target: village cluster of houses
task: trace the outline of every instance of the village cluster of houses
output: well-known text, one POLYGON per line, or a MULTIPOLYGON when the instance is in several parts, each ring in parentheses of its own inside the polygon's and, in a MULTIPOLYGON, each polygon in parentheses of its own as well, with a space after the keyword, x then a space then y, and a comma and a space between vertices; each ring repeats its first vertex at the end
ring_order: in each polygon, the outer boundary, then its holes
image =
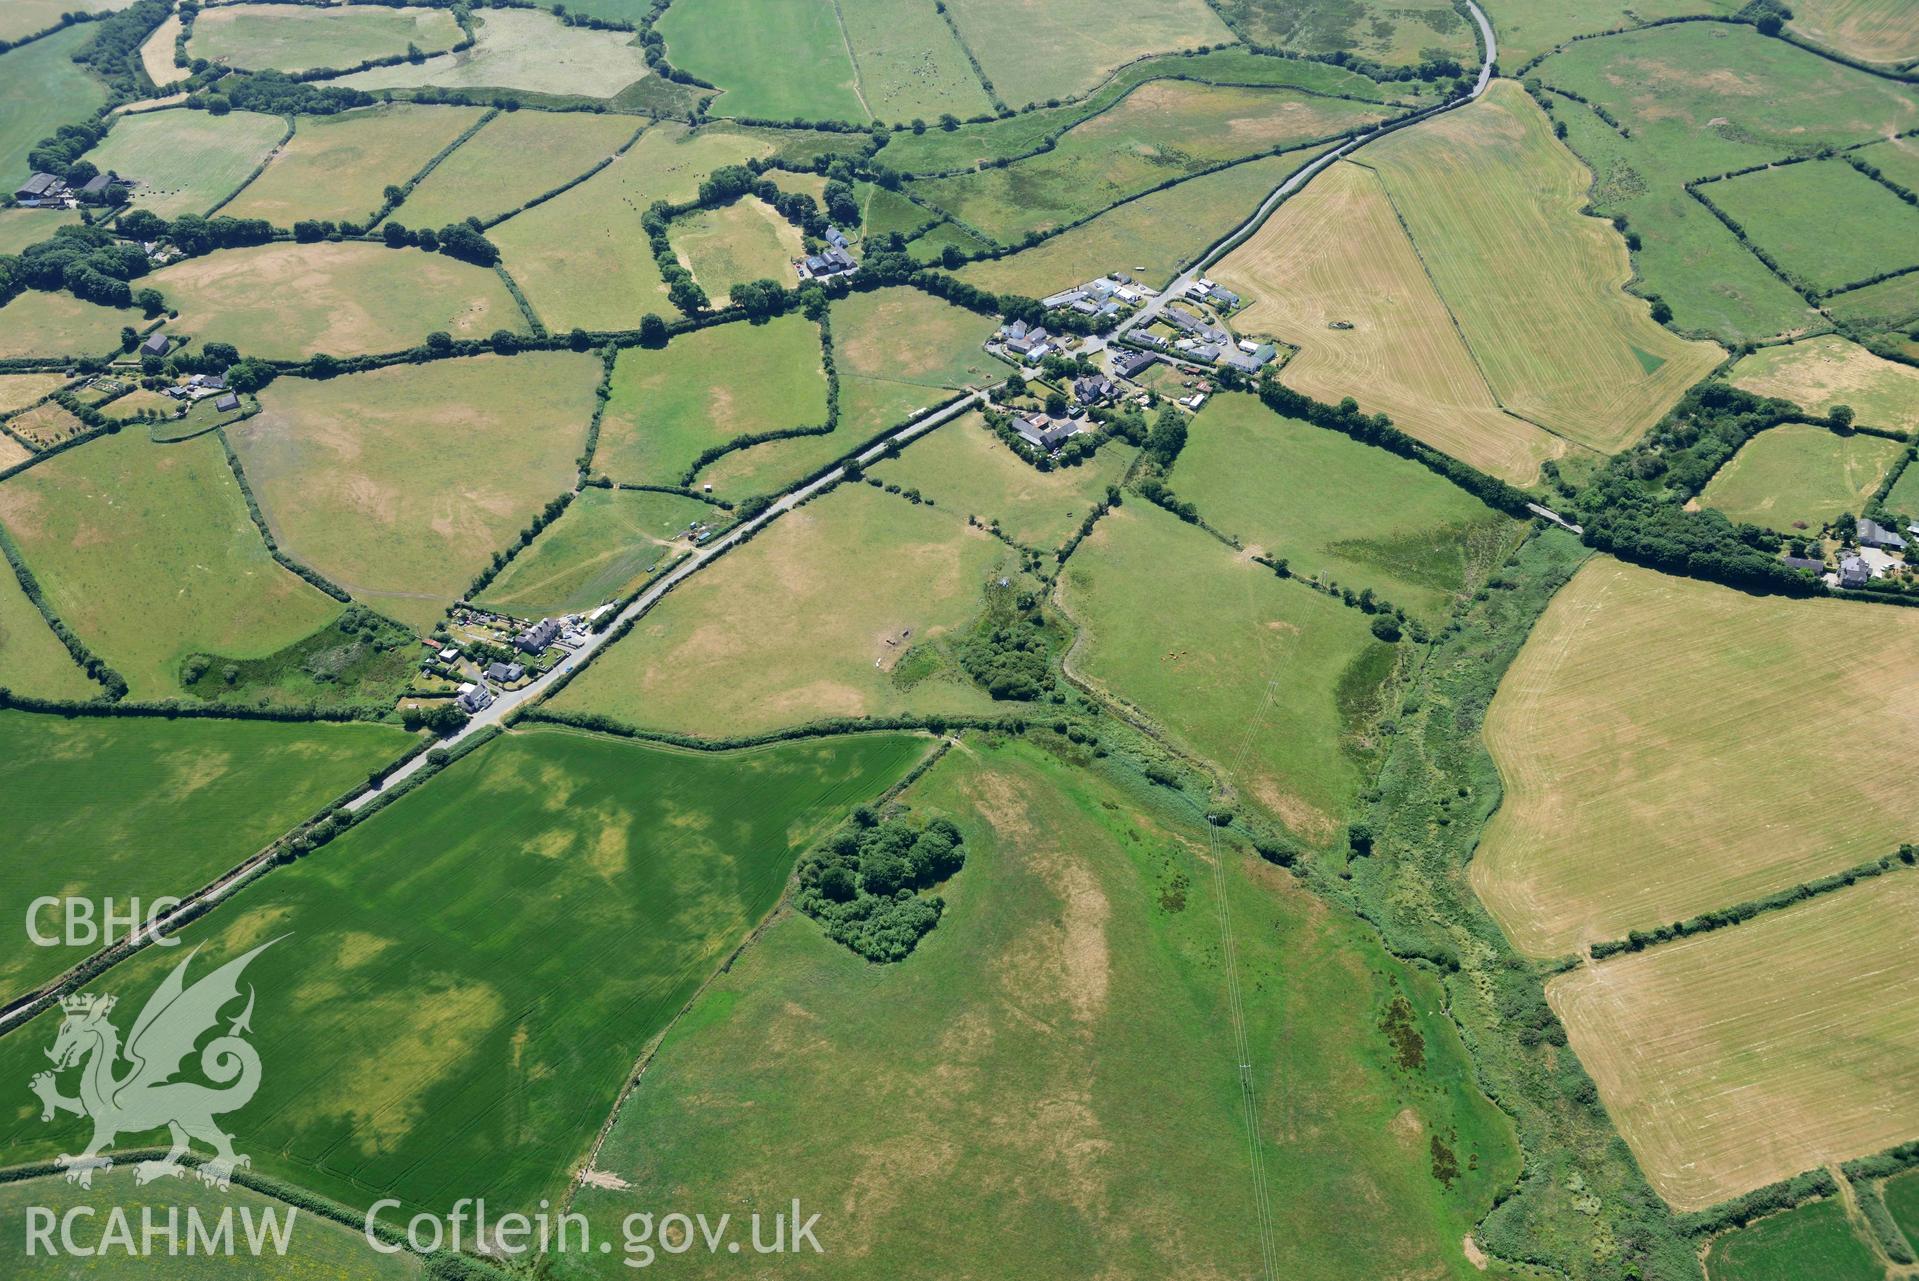
POLYGON ((1127 272, 1116 272, 1042 299, 1040 304, 1048 310, 1065 309, 1087 317, 1119 317, 1140 304, 1144 296, 1157 292, 1137 283, 1127 272))
MULTIPOLYGON (((471 716, 493 704, 500 692, 540 673, 518 660, 499 660, 488 663, 475 680, 461 683, 454 703, 471 716)), ((586 640, 577 629, 601 610, 592 615, 545 618, 522 628, 510 638, 510 645, 530 660, 537 659, 555 645, 569 648, 586 640)), ((459 622, 482 628, 504 640, 514 620, 480 611, 473 611, 457 616, 459 622)), ((457 645, 450 644, 438 651, 437 657, 442 664, 451 665, 459 661, 462 649, 457 645)))
MULTIPOLYGON (((1858 589, 1906 564, 1905 556, 1909 543, 1907 538, 1869 518, 1861 517, 1856 522, 1856 549, 1840 557, 1837 572, 1828 572, 1823 558, 1788 556, 1782 558, 1789 567, 1820 575, 1828 584, 1848 589, 1858 589)), ((1919 538, 1919 522, 1907 527, 1910 534, 1919 538)))
POLYGON ((108 187, 115 184, 127 185, 128 181, 109 171, 97 175, 75 188, 56 175, 43 172, 35 172, 12 193, 17 205, 29 208, 73 208, 86 199, 97 200, 103 197, 108 187))
POLYGON ((859 264, 850 254, 848 237, 837 227, 829 226, 824 236, 828 246, 819 253, 797 260, 795 265, 801 280, 824 278, 854 272, 859 264))

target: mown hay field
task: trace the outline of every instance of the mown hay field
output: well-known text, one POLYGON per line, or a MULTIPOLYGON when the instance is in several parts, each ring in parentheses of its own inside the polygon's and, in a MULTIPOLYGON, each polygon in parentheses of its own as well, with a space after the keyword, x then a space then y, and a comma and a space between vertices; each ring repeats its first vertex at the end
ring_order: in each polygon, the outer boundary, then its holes
POLYGON ((39 582, 49 605, 100 657, 124 676, 135 698, 165 698, 180 693, 180 660, 197 651, 240 658, 263 657, 319 629, 339 613, 341 605, 272 561, 216 439, 205 437, 178 445, 152 446, 137 432, 121 432, 62 454, 0 485, 0 516, 39 582))
POLYGON ((240 187, 287 134, 287 123, 280 117, 238 110, 222 115, 181 109, 150 112, 120 119, 104 141, 86 157, 101 170, 136 180, 132 203, 167 219, 185 213, 204 214, 240 187))
MULTIPOLYGON (((213 719, 67 718, 10 711, 0 714, 0 777, 9 797, 11 857, 0 867, 0 894, 22 914, 30 901, 43 895, 115 900, 123 913, 130 898, 182 897, 235 866, 400 755, 413 740, 396 726, 365 724, 291 724, 213 719)), ((12 997, 80 962, 99 944, 33 946, 17 920, 0 945, 0 992, 12 997)), ((43 933, 60 933, 56 911, 39 923, 43 933)))
POLYGON ((662 281, 639 217, 654 201, 683 202, 693 198, 701 181, 715 169, 772 153, 773 147, 763 139, 734 132, 663 124, 654 126, 612 164, 566 192, 495 226, 487 233, 500 250, 506 266, 549 328, 635 328, 645 313, 670 314, 662 281))
POLYGON ((1099 84, 1111 71, 1146 55, 1231 43, 1235 37, 1203 0, 1061 0, 1041 7, 1024 0, 949 0, 948 7, 962 39, 979 61, 986 78, 1010 107, 1079 95, 1099 84))
POLYGON ((1156 80, 1139 87, 1118 104, 1069 130, 1051 150, 1007 165, 951 177, 916 180, 908 186, 913 195, 1003 244, 1015 244, 1031 233, 1051 230, 1080 220, 1175 178, 1190 176, 1222 162, 1317 142, 1383 118, 1390 110, 1377 104, 1306 95, 1292 89, 1220 87, 1180 80, 1156 80))
POLYGON ((381 208, 385 186, 403 184, 416 176, 429 161, 481 117, 478 108, 411 104, 385 104, 324 116, 300 117, 293 138, 276 154, 261 174, 220 211, 236 218, 263 218, 284 229, 300 219, 365 221, 381 208))
POLYGON ((1793 7, 1792 29, 1808 39, 1849 56, 1870 62, 1897 63, 1919 57, 1919 13, 1902 0, 1804 0, 1793 7))
MULTIPOLYGON (((854 806, 874 799, 929 750, 926 738, 879 734, 720 755, 674 751, 545 726, 497 739, 311 857, 275 872, 183 931, 180 949, 149 949, 99 985, 132 1009, 196 945, 195 974, 276 938, 246 972, 258 992, 251 1037, 264 1065, 260 1092, 231 1122, 255 1167, 360 1208, 387 1194, 443 1214, 461 1197, 483 1197, 501 1213, 560 1199, 646 1044, 778 899, 797 854, 854 806)), ((75 1149, 86 1123, 41 1124, 38 1103, 24 1091, 0 1107, 6 1149, 25 1161, 75 1149)), ((0 1060, 24 1082, 51 1039, 58 1009, 0 1042, 0 1060)))
POLYGON ((1883 185, 1858 172, 1841 159, 1833 158, 1777 167, 1706 185, 1699 190, 1716 206, 1740 224, 1754 243, 1771 254, 1784 270, 1822 290, 1834 289, 1892 271, 1919 265, 1919 214, 1883 185))
POLYGON ((1155 507, 1132 501, 1105 516, 1065 568, 1056 596, 1081 633, 1068 661, 1072 670, 1165 727, 1186 747, 1216 764, 1239 787, 1245 801, 1273 815, 1304 840, 1329 843, 1340 831, 1361 784, 1365 725, 1395 650, 1373 638, 1366 615, 1297 582, 1288 582, 1155 507))
POLYGON ((54 133, 60 124, 87 122, 107 97, 105 86, 71 58, 95 33, 90 24, 78 24, 47 37, 0 54, 0 184, 9 192, 32 173, 27 157, 40 140, 54 133))
POLYGON ((402 365, 323 381, 282 378, 261 394, 262 412, 229 431, 269 525, 284 549, 381 611, 415 628, 429 628, 499 550, 504 550, 544 504, 572 486, 602 367, 592 355, 557 352, 438 361, 419 366, 402 365))
POLYGON ((1504 480, 1523 485, 1538 479, 1540 463, 1565 456, 1573 446, 1535 424, 1502 411, 1419 259, 1376 172, 1340 161, 1283 204, 1261 229, 1217 264, 1210 275, 1249 300, 1234 322, 1240 332, 1272 336, 1300 348, 1280 373, 1282 383, 1330 403, 1352 395, 1367 413, 1386 413, 1400 430, 1504 480))
POLYGON ((1230 0, 1222 7, 1226 18, 1244 38, 1256 44, 1310 54, 1349 53, 1392 65, 1417 65, 1432 51, 1448 55, 1465 68, 1477 64, 1476 31, 1472 22, 1443 0, 1361 0, 1360 4, 1333 0, 1230 0))
POLYGON ((407 54, 411 45, 426 53, 440 53, 465 37, 449 11, 438 8, 391 8, 369 5, 329 6, 242 3, 209 8, 195 19, 187 56, 248 70, 304 71, 319 68, 346 69, 370 60, 407 54))
POLYGON ((650 75, 641 46, 632 32, 568 26, 552 14, 537 9, 499 8, 473 14, 478 27, 475 44, 467 50, 433 56, 419 64, 405 63, 369 69, 329 82, 374 92, 415 87, 519 90, 563 96, 611 98, 650 75))
POLYGON ((161 22, 143 44, 140 51, 141 64, 156 87, 162 89, 191 75, 190 68, 176 65, 176 46, 184 25, 177 11, 161 22))
POLYGON ((578 612, 625 597, 663 562, 693 546, 680 536, 695 521, 724 522, 726 514, 705 502, 673 494, 588 488, 581 491, 566 512, 510 563, 475 601, 483 607, 528 619, 578 612))
POLYGON ((10 565, 0 572, 0 684, 17 693, 33 697, 80 701, 98 696, 105 691, 81 670, 36 606, 28 599, 10 565))
POLYGON ((1821 427, 1786 423, 1750 439, 1712 478, 1697 500, 1701 505, 1718 509, 1734 522, 1748 522, 1777 530, 1817 529, 1845 512, 1861 513, 1905 448, 1901 443, 1865 435, 1842 436, 1821 427))
POLYGON ((0 374, 0 414, 8 414, 37 402, 72 381, 63 372, 0 374))
POLYGON ((1762 896, 1888 853, 1916 836, 1909 795, 1897 772, 1834 761, 1835 749, 1898 741, 1919 714, 1919 688, 1904 675, 1919 666, 1919 618, 1890 607, 1749 595, 1600 558, 1581 569, 1549 606, 1506 675, 1488 712, 1484 736, 1506 786, 1506 799, 1487 829, 1471 868, 1474 887, 1518 949, 1536 957, 1562 956, 1584 946, 1762 896), (1835 635, 1870 635, 1871 644, 1834 644, 1835 635))
POLYGON ((418 249, 395 250, 373 242, 322 242, 307 244, 281 242, 218 252, 164 267, 142 282, 158 289, 183 314, 177 325, 200 342, 225 341, 252 356, 299 361, 318 352, 346 356, 397 351, 419 345, 436 329, 464 339, 483 338, 498 330, 527 333, 525 316, 495 271, 418 249))
POLYGON ((1919 964, 1907 942, 1919 924, 1919 877, 1902 867, 1879 878, 1724 929, 1575 969, 1549 982, 1546 994, 1614 1120, 1655 1190, 1679 1210, 1697 1210, 1810 1168, 1878 1152, 1919 1132, 1919 964))
POLYGON ((1017 456, 994 435, 978 412, 966 414, 915 440, 898 458, 874 466, 871 474, 886 483, 917 491, 935 500, 940 511, 957 520, 976 517, 981 525, 997 526, 1007 537, 1025 546, 1050 551, 1064 545, 1110 488, 1122 480, 1137 451, 1121 442, 1108 443, 1089 462, 1043 472, 1017 456))
POLYGON ((1476 589, 1514 542, 1516 524, 1420 465, 1334 432, 1273 413, 1249 393, 1229 393, 1216 398, 1193 423, 1170 482, 1180 498, 1193 502, 1208 523, 1303 577, 1322 577, 1352 590, 1370 589, 1430 625, 1438 622, 1461 595, 1476 589))
POLYGON ((33 356, 102 355, 117 351, 122 327, 144 328, 146 323, 138 311, 114 309, 79 299, 70 294, 28 290, 0 308, 0 358, 33 356))
POLYGON ((412 228, 436 228, 474 215, 487 222, 589 171, 633 139, 640 126, 625 116, 584 112, 502 111, 437 165, 389 217, 412 228))
POLYGON ((1479 102, 1395 135, 1366 152, 1364 163, 1378 171, 1428 270, 1501 405, 1574 441, 1606 453, 1628 447, 1724 355, 1714 343, 1684 341, 1651 320, 1647 305, 1622 290, 1634 272, 1623 240, 1610 225, 1582 214, 1593 175, 1553 135, 1550 120, 1516 83, 1502 80, 1479 102))
MULTIPOLYGON (((901 964, 868 965, 797 914, 780 915, 674 1028, 620 1113, 577 1202, 599 1235, 666 1194, 769 1212, 778 1197, 821 1208, 824 1253, 784 1257, 794 1277, 863 1279, 911 1276, 1250 1276, 1261 1270, 1248 1130, 1218 948, 1221 911, 1231 919, 1245 1014, 1278 1276, 1316 1281, 1361 1277, 1478 1278, 1459 1244, 1519 1165, 1509 1126, 1472 1084, 1472 1070, 1430 978, 1387 957, 1376 940, 1234 844, 1211 855, 1199 815, 1178 802, 1016 741, 998 747, 973 742, 948 754, 901 797, 915 817, 949 817, 965 835, 966 865, 939 889, 947 906, 938 925, 901 964), (1380 1029, 1389 1010, 1406 1016, 1421 1060, 1409 1066, 1380 1029), (1455 1155, 1461 1172, 1448 1188, 1431 1174, 1436 1144, 1455 1155), (1333 1217, 1325 1204, 1362 1187, 1333 1217)), ((564 1278, 617 1276, 618 1263, 576 1252, 556 1261, 564 1278)), ((680 1259, 693 1277, 730 1275, 727 1258, 680 1259)))
POLYGON ((1759 395, 1785 398, 1815 414, 1827 414, 1840 403, 1851 407, 1861 425, 1908 432, 1919 430, 1919 370, 1879 357, 1839 335, 1827 335, 1802 342, 1759 349, 1741 358, 1729 371, 1728 380, 1739 388, 1759 395))
POLYGON ((668 236, 679 262, 689 270, 716 305, 724 306, 732 286, 768 278, 786 286, 793 272, 793 261, 806 255, 800 231, 762 201, 749 197, 717 209, 701 210, 674 221, 668 236))
POLYGON ((1886 1271, 1869 1244, 1862 1239, 1849 1220, 1845 1206, 1836 1199, 1825 1199, 1772 1215, 1715 1239, 1704 1260, 1711 1281, 1798 1281, 1816 1276, 1823 1281, 1882 1281, 1886 1271))
POLYGON ((680 587, 561 691, 554 703, 557 710, 599 713, 638 727, 720 739, 840 717, 970 713, 990 715, 997 709, 986 692, 935 653, 936 643, 958 635, 984 611, 989 580, 1016 572, 1014 554, 981 530, 969 529, 938 512, 864 485, 851 485, 790 513, 680 587))
POLYGON ((594 470, 617 481, 676 486, 703 451, 744 436, 826 423, 827 401, 819 325, 795 313, 756 325, 727 323, 678 335, 665 348, 626 347, 618 355, 594 460, 594 470))
POLYGON ((41 209, 13 208, 0 211, 0 254, 16 254, 29 246, 52 238, 59 226, 77 224, 80 220, 79 212, 62 209, 41 209))

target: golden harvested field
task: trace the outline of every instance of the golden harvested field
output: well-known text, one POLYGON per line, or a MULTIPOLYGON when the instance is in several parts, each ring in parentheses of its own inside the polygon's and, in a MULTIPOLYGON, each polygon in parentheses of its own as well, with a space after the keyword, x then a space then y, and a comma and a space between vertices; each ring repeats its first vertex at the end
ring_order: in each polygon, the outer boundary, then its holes
POLYGON ((421 86, 448 88, 503 88, 555 94, 609 98, 650 75, 641 45, 630 32, 567 26, 544 9, 489 8, 474 15, 478 28, 475 45, 467 50, 430 57, 418 65, 403 63, 364 70, 330 83, 372 91, 421 86))
POLYGON ((502 111, 434 168, 390 217, 407 226, 437 228, 470 216, 492 219, 579 176, 632 140, 639 126, 631 117, 583 112, 502 111))
POLYGON ((252 70, 273 69, 291 73, 319 68, 346 69, 370 60, 406 54, 410 46, 431 54, 446 50, 465 36, 448 11, 436 8, 400 8, 242 3, 207 8, 195 22, 188 46, 189 57, 252 70))
POLYGON ((846 716, 887 716, 906 712, 991 714, 996 706, 983 690, 927 652, 929 671, 908 653, 965 627, 984 610, 989 579, 1013 571, 1013 554, 982 530, 967 528, 940 512, 857 483, 795 511, 679 588, 561 692, 554 705, 561 710, 598 712, 641 727, 719 738, 846 716))
POLYGON ((1903 868, 1850 888, 1725 929, 1576 969, 1550 982, 1546 991, 1612 1117, 1656 1190, 1680 1211, 1700 1209, 1812 1167, 1873 1153, 1919 1134, 1919 954, 1910 943, 1919 927, 1919 876, 1903 868))
POLYGON ((190 69, 176 65, 176 44, 184 26, 177 11, 162 22, 142 45, 140 50, 142 65, 157 88, 163 89, 178 80, 186 79, 191 73, 190 69))
POLYGON ((219 212, 238 218, 263 218, 281 228, 299 219, 364 221, 381 208, 385 186, 404 184, 482 115, 480 108, 387 103, 326 116, 301 116, 293 138, 275 155, 262 173, 219 212))
POLYGON ((34 451, 23 445, 10 435, 0 434, 0 471, 10 468, 32 457, 34 451))
POLYGON ((33 403, 65 385, 69 380, 63 372, 0 375, 0 414, 10 413, 33 403))
POLYGON ((265 516, 284 549, 381 611, 417 628, 432 625, 498 551, 505 548, 541 507, 572 484, 602 369, 597 357, 556 352, 437 361, 421 366, 402 365, 321 381, 281 378, 261 394, 262 412, 229 430, 265 516))
POLYGON ((1728 380, 1736 386, 1759 395, 1781 397, 1815 413, 1828 413, 1838 403, 1852 407, 1859 424, 1909 432, 1919 429, 1919 370, 1884 359, 1835 333, 1797 343, 1759 349, 1740 359, 1731 369, 1728 380))
POLYGON ((1492 474, 1522 486, 1536 480, 1541 462, 1568 454, 1569 443, 1500 409, 1407 237, 1374 171, 1341 161, 1320 175, 1212 270, 1211 276, 1252 301, 1233 321, 1239 332, 1269 334, 1301 349, 1282 371, 1281 382, 1330 403, 1352 394, 1366 412, 1386 412, 1401 430, 1492 474), (1351 324, 1351 329, 1330 329, 1332 322, 1351 324))
POLYGON ((341 356, 394 351, 420 344, 431 331, 443 330, 458 338, 480 338, 502 329, 524 334, 526 319, 497 274, 489 269, 418 249, 394 250, 373 242, 322 242, 307 244, 282 242, 215 253, 165 267, 148 278, 183 315, 178 325, 201 342, 224 340, 257 357, 299 360, 319 351, 341 356))
POLYGON ((1379 172, 1425 264, 1502 405, 1580 444, 1610 453, 1632 444, 1693 384, 1724 358, 1716 344, 1683 340, 1650 319, 1648 304, 1622 291, 1633 272, 1623 239, 1608 223, 1582 215, 1593 174, 1552 135, 1551 121, 1515 82, 1500 81, 1473 104, 1388 138, 1365 152, 1365 163, 1379 172))
POLYGON ((1919 56, 1919 9, 1908 0, 1795 0, 1791 27, 1806 38, 1842 53, 1868 62, 1897 63, 1919 56))
POLYGON ((1507 788, 1504 804, 1488 826, 1470 871, 1477 892, 1519 950, 1543 958, 1768 894, 1885 854, 1919 833, 1905 772, 1872 764, 1878 746, 1905 742, 1919 720, 1919 617, 1904 609, 1835 601, 1752 597, 1708 582, 1670 577, 1604 558, 1588 563, 1552 601, 1504 679, 1488 713, 1484 735, 1507 788))

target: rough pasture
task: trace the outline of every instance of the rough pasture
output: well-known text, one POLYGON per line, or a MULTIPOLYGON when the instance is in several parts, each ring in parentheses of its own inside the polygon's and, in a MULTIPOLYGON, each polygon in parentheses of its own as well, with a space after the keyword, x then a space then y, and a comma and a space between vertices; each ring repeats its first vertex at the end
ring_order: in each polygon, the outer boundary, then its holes
POLYGON ((1723 511, 1733 521, 1751 523, 1782 531, 1816 530, 1845 512, 1861 513, 1905 448, 1900 443, 1869 435, 1841 436, 1820 427, 1787 424, 1765 431, 1746 443, 1713 477, 1699 497, 1700 504, 1723 511))
POLYGON ((284 229, 301 219, 365 222, 382 206, 385 186, 406 183, 483 114, 478 108, 411 104, 383 104, 325 116, 300 116, 292 139, 274 155, 258 178, 246 186, 221 212, 237 218, 263 218, 284 229))
POLYGON ((1736 386, 1756 394, 1785 398, 1816 414, 1828 413, 1840 403, 1852 408, 1859 424, 1909 432, 1919 429, 1919 369, 1883 359, 1839 335, 1828 335, 1798 343, 1764 348, 1743 357, 1731 368, 1727 379, 1736 386))

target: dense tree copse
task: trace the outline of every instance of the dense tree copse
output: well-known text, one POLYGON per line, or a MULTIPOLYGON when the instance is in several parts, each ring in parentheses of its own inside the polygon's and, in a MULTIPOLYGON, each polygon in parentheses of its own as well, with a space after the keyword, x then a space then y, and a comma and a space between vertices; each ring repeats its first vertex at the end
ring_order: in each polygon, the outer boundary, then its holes
POLYGON ((902 961, 937 923, 944 908, 941 898, 920 893, 951 877, 964 864, 963 835, 951 821, 940 817, 918 826, 905 815, 882 817, 869 806, 856 808, 850 821, 803 859, 798 870, 799 887, 794 900, 801 910, 820 923, 827 935, 873 963, 902 961))

